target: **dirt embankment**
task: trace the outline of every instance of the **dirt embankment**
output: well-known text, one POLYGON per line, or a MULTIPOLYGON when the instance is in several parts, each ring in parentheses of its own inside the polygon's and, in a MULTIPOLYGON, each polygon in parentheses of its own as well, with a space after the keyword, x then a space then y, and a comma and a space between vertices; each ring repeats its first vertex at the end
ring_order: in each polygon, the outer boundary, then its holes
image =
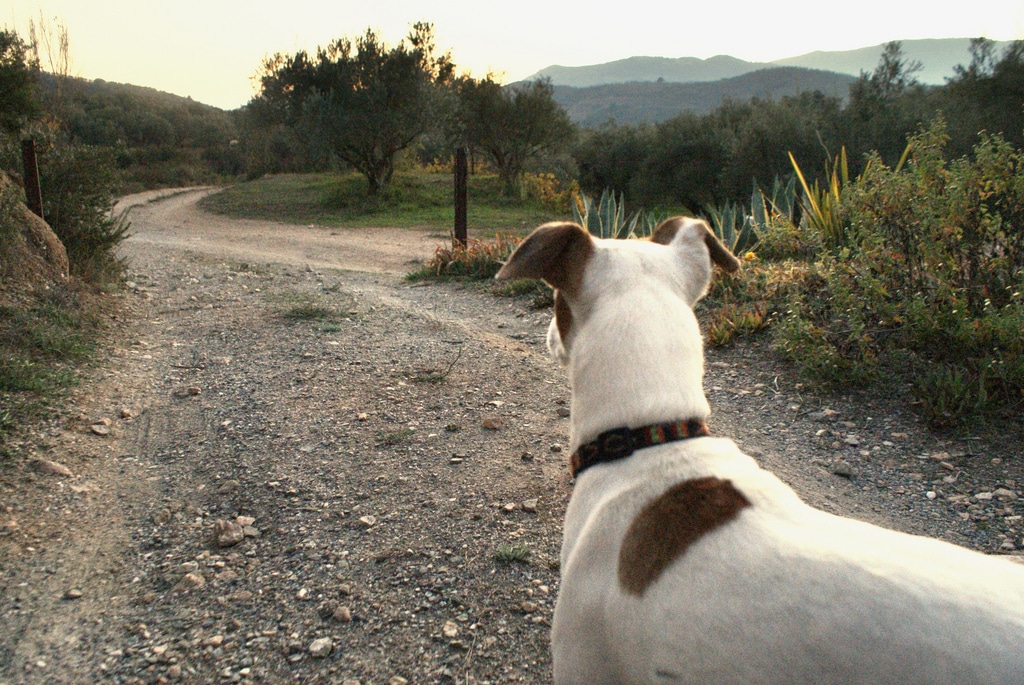
MULTIPOLYGON (((134 235, 124 247, 131 264, 123 314, 112 323, 110 355, 83 385, 63 416, 24 435, 21 458, 0 466, 0 683, 312 682, 353 683, 549 683, 548 630, 558 582, 557 563, 561 520, 571 489, 565 464, 567 387, 542 343, 549 314, 460 285, 412 286, 402 279, 410 261, 427 258, 445 237, 404 230, 350 231, 224 220, 196 210, 201 191, 176 195, 132 209, 134 235), (64 465, 71 475, 54 473, 48 462, 64 465)), ((1020 441, 938 440, 903 407, 872 398, 818 398, 756 341, 709 352, 706 383, 715 434, 730 436, 813 503, 826 509, 996 553, 1010 553, 1022 544, 1020 441)))

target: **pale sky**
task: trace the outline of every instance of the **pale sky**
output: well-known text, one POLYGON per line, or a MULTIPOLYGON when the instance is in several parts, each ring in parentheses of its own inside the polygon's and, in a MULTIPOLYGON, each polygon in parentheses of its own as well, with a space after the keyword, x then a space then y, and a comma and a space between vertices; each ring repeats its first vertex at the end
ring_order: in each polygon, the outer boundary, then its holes
POLYGON ((848 50, 898 40, 983 36, 995 40, 1024 39, 1024 1, 1016 0, 923 3, 919 0, 861 0, 857 2, 716 0, 708 2, 667 2, 663 0, 517 0, 300 0, 293 2, 258 0, 13 0, 9 8, 0 7, 0 24, 27 38, 29 19, 68 27, 72 75, 152 87, 226 109, 241 107, 253 96, 253 77, 267 55, 312 50, 342 36, 355 37, 371 27, 391 46, 406 37, 413 22, 424 20, 434 24, 437 48, 450 52, 459 70, 481 77, 492 71, 508 82, 525 78, 550 65, 578 66, 602 63, 637 55, 705 58, 724 53, 749 61, 769 61, 820 50, 848 50))

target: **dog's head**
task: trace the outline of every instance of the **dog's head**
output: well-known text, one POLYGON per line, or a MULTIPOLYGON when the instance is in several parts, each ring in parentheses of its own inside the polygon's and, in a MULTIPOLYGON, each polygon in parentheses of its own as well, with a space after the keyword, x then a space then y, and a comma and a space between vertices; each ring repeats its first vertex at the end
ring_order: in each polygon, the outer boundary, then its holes
POLYGON ((555 316, 549 331, 548 345, 562 363, 567 363, 576 331, 603 309, 619 308, 612 316, 627 317, 638 316, 651 305, 672 307, 674 299, 690 309, 706 293, 710 280, 712 262, 729 272, 739 270, 740 262, 718 239, 703 220, 676 216, 659 225, 649 240, 597 240, 576 223, 555 222, 542 225, 523 241, 496 276, 498 280, 525 278, 541 278, 555 290, 555 316))

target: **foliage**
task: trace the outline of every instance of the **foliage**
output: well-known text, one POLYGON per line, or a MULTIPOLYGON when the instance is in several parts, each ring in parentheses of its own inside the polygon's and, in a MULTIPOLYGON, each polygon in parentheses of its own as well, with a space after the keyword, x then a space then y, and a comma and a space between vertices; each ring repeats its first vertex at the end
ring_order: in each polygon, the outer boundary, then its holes
POLYGON ((842 215, 842 203, 841 192, 843 187, 849 183, 849 173, 845 147, 832 162, 831 169, 826 181, 827 187, 821 188, 816 180, 809 184, 792 153, 790 153, 790 161, 802 188, 803 196, 800 204, 804 219, 812 230, 821 237, 826 247, 834 250, 847 246, 846 224, 842 215))
POLYGON ((65 288, 52 289, 20 307, 0 307, 0 444, 10 431, 25 420, 40 416, 59 402, 67 388, 78 380, 73 367, 91 360, 102 328, 94 305, 80 293, 65 288))
POLYGON ((506 234, 496 236, 495 240, 487 241, 470 240, 465 247, 454 241, 451 246, 438 246, 434 256, 422 268, 409 274, 408 278, 413 281, 429 279, 442 280, 452 279, 467 280, 483 280, 492 279, 520 242, 518 238, 506 234))
POLYGON ((592 197, 585 195, 577 196, 572 206, 574 221, 585 228, 593 236, 603 239, 625 239, 635 237, 640 213, 626 214, 625 203, 621 195, 617 198, 614 192, 604 189, 596 205, 592 197))
POLYGON ((503 87, 489 76, 481 80, 465 77, 459 80, 456 86, 459 96, 461 136, 471 148, 483 152, 504 182, 506 194, 510 197, 521 197, 524 170, 527 162, 543 153, 555 152, 567 147, 575 131, 564 109, 553 100, 553 88, 547 79, 503 87))
POLYGON ((950 124, 950 151, 956 155, 968 154, 977 139, 977 132, 985 131, 991 134, 999 134, 1007 141, 1019 148, 1024 146, 1024 40, 1013 41, 1000 56, 996 55, 992 41, 980 38, 973 41, 971 46, 972 62, 968 65, 958 67, 954 76, 943 90, 940 103, 950 124))
POLYGON ((833 385, 866 382, 896 374, 916 394, 924 412, 936 425, 954 425, 982 410, 1016 412, 1024 400, 1024 302, 1021 297, 1024 272, 1024 154, 999 137, 986 136, 969 157, 948 160, 944 154, 948 140, 941 120, 911 139, 909 156, 902 167, 891 168, 875 155, 863 174, 838 192, 847 244, 832 243, 817 265, 817 285, 790 303, 790 314, 777 331, 781 350, 818 379, 833 385))
POLYGON ((532 553, 526 544, 520 543, 513 544, 507 543, 502 543, 498 545, 495 555, 496 560, 503 563, 527 563, 532 553))
POLYGON ((33 59, 26 45, 13 30, 4 29, 0 31, 0 131, 16 135, 27 121, 39 111, 39 105, 34 93, 34 74, 38 69, 38 65, 33 59))
MULTIPOLYGON (((433 229, 440 235, 447 235, 454 224, 451 172, 398 171, 389 188, 375 199, 366 196, 364 178, 357 173, 283 174, 237 184, 204 198, 199 205, 205 210, 242 218, 268 219, 289 223, 356 230, 384 226, 433 229)), ((469 175, 469 193, 468 222, 471 235, 478 237, 514 230, 524 230, 554 218, 568 210, 554 210, 536 200, 510 200, 503 195, 500 178, 492 174, 478 173, 469 175)))
POLYGON ((452 79, 454 68, 448 55, 436 56, 432 25, 418 22, 404 41, 389 49, 371 29, 354 41, 343 37, 318 50, 312 59, 303 50, 291 56, 276 55, 264 62, 260 93, 250 106, 269 115, 270 124, 282 123, 304 127, 323 143, 325 149, 366 177, 368 194, 377 195, 387 187, 394 173, 396 156, 435 124, 440 106, 439 88, 452 79))

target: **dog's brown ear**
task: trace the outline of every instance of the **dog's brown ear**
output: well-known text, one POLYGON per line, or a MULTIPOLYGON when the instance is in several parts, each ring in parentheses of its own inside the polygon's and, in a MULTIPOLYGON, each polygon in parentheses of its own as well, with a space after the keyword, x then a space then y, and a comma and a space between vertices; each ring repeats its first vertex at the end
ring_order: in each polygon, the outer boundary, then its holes
POLYGON ((542 279, 555 289, 570 292, 575 291, 582 279, 582 275, 594 249, 592 240, 587 232, 578 224, 567 222, 552 222, 539 227, 521 243, 495 277, 499 280, 530 278, 542 279))
POLYGON ((706 245, 712 261, 725 271, 730 273, 738 271, 741 265, 740 260, 733 255, 718 238, 705 221, 686 217, 673 217, 661 223, 655 230, 651 237, 651 241, 665 245, 670 244, 676 237, 679 231, 684 229, 697 232, 706 245))

